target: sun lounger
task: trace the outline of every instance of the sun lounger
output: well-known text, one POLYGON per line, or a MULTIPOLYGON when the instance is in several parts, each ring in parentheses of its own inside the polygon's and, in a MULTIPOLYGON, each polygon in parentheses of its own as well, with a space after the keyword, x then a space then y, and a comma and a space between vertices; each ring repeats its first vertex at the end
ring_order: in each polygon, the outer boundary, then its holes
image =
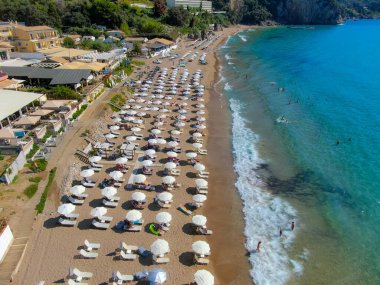
POLYGON ((170 208, 172 204, 170 203, 172 202, 163 202, 159 200, 158 199, 157 203, 160 207, 165 208, 170 208))
POLYGON ((88 283, 78 281, 78 282, 72 279, 68 279, 68 280, 67 284, 70 285, 88 285, 88 283))
POLYGON ((197 227, 196 232, 197 234, 208 235, 212 235, 213 233, 213 231, 208 229, 197 227))
POLYGON ((121 242, 120 245, 120 250, 123 250, 127 252, 131 252, 136 251, 138 250, 138 246, 130 245, 128 245, 123 242, 121 242))
POLYGON ((77 221, 68 220, 61 217, 60 219, 59 217, 58 223, 62 225, 63 226, 75 226, 77 222, 77 221))
POLYGON ((72 278, 76 280, 77 281, 84 279, 88 279, 92 278, 93 274, 94 273, 81 271, 79 269, 75 268, 70 268, 69 271, 69 278, 72 278))
POLYGON ((209 264, 210 261, 208 261, 210 260, 204 257, 201 257, 195 254, 194 257, 194 263, 196 264, 205 265, 209 264))
POLYGON ((171 175, 175 176, 179 176, 181 172, 180 171, 179 169, 172 169, 170 172, 171 175))
POLYGON ((201 188, 197 187, 196 190, 197 194, 202 194, 207 195, 208 194, 208 190, 204 188, 201 188))
POLYGON ((131 232, 140 232, 142 230, 142 226, 140 225, 133 225, 133 226, 129 228, 125 228, 126 231, 131 232))
POLYGON ((103 205, 107 207, 114 208, 118 206, 118 202, 108 201, 107 199, 103 199, 102 202, 103 205))
POLYGON ((205 149, 198 149, 198 153, 202 155, 206 155, 207 154, 207 150, 205 149))
POLYGON ((114 217, 106 216, 100 216, 102 217, 98 217, 98 220, 102 222, 102 223, 106 222, 108 223, 112 222, 113 218, 114 217))
POLYGON ((90 168, 95 172, 100 172, 102 169, 101 168, 91 167, 90 168))
POLYGON ((69 196, 68 201, 69 199, 69 202, 75 205, 81 205, 85 202, 84 201, 83 199, 77 199, 72 196, 69 196))
POLYGON ((164 264, 169 263, 170 259, 166 257, 161 257, 153 256, 153 262, 156 264, 164 264))
POLYGON ((96 186, 96 182, 88 182, 84 180, 82 180, 81 183, 82 185, 88 188, 91 188, 96 186))
POLYGON ((133 136, 135 136, 137 138, 142 138, 145 136, 142 134, 133 132, 133 136))
POLYGON ((112 278, 114 281, 118 281, 127 282, 132 281, 134 280, 134 276, 132 275, 124 275, 122 274, 118 271, 115 272, 113 272, 112 277, 112 278))
POLYGON ((127 253, 122 250, 120 252, 120 259, 125 260, 133 260, 137 259, 138 255, 137 257, 137 254, 129 253, 127 253))
POLYGON ((117 188, 122 186, 122 183, 118 182, 117 182, 113 183, 112 187, 113 186, 117 188))
POLYGON ((87 251, 92 251, 94 248, 95 250, 100 248, 100 243, 91 243, 87 240, 84 241, 84 246, 87 251))
POLYGON ((113 197, 105 197, 105 199, 107 199, 109 201, 116 202, 120 200, 120 197, 116 196, 111 196, 113 197))
POLYGON ((76 197, 80 199, 84 199, 88 197, 88 194, 82 193, 84 194, 75 195, 71 195, 75 197, 76 197))
POLYGON ((115 131, 111 131, 112 134, 116 136, 116 137, 120 135, 120 133, 115 131))
POLYGON ((90 259, 94 259, 94 258, 98 257, 98 253, 94 252, 90 252, 86 251, 83 249, 81 249, 79 253, 80 253, 80 255, 84 258, 90 259))
POLYGON ((100 229, 107 229, 111 226, 110 225, 109 223, 103 223, 99 222, 94 219, 92 222, 92 224, 95 228, 100 229))
POLYGON ((72 213, 65 215, 65 218, 70 219, 76 219, 80 216, 79 215, 78 213, 72 213))
POLYGON ((94 162, 90 164, 92 165, 90 166, 98 168, 101 168, 105 165, 101 164, 95 163, 94 162))

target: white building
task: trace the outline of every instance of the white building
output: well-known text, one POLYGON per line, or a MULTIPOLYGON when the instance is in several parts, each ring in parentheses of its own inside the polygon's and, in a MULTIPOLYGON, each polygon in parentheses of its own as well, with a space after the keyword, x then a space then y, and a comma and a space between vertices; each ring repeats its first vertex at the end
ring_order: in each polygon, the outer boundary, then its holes
POLYGON ((212 12, 212 3, 211 1, 193 0, 167 0, 167 6, 170 8, 181 6, 185 7, 183 8, 189 7, 194 8, 198 8, 202 5, 202 9, 208 11, 208 12, 212 12))

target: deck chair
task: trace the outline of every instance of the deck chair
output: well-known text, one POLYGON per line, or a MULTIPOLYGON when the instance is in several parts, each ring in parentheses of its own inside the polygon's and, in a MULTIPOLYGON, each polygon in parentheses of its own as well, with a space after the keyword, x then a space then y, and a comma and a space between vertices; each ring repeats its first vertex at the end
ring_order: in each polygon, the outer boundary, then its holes
POLYGON ((69 202, 75 205, 83 205, 84 201, 83 199, 76 199, 75 197, 71 196, 70 195, 68 199, 69 201, 69 202))
POLYGON ((96 185, 96 183, 92 182, 88 182, 84 180, 82 180, 81 183, 84 187, 89 188, 95 187, 96 185))
POLYGON ((81 271, 79 269, 75 268, 70 268, 69 271, 69 278, 72 278, 76 280, 77 282, 80 279, 88 279, 92 278, 93 274, 94 273, 81 271))
POLYGON ((163 257, 153 256, 153 262, 156 264, 164 264, 169 263, 170 259, 166 257, 163 257))
POLYGON ((159 200, 158 199, 157 203, 160 207, 165 208, 167 209, 171 207, 172 204, 169 202, 163 202, 159 200))
POLYGON ((198 154, 205 155, 207 154, 207 150, 205 149, 198 149, 198 154))
POLYGON ((130 245, 128 245, 123 242, 121 242, 120 245, 120 250, 125 251, 128 253, 131 252, 136 251, 138 250, 138 246, 130 245))
POLYGON ((172 169, 170 172, 171 175, 175 176, 179 176, 181 172, 180 171, 179 169, 172 169))
POLYGON ((63 218, 59 218, 58 223, 62 225, 63 226, 75 226, 77 223, 77 221, 68 220, 63 218))
POLYGON ((113 218, 114 217, 106 216, 102 216, 97 218, 103 223, 108 223, 112 222, 113 218))
POLYGON ((109 223, 103 223, 99 222, 94 219, 92 222, 92 224, 95 228, 100 229, 107 229, 111 226, 110 225, 109 223))
POLYGON ((95 172, 100 172, 102 169, 101 168, 91 167, 90 168, 95 172))
POLYGON ((137 259, 138 255, 137 257, 137 254, 129 253, 127 253, 122 250, 120 252, 120 259, 125 260, 133 260, 137 259))
POLYGON ((67 284, 70 285, 88 285, 88 283, 78 281, 78 282, 72 279, 68 279, 68 280, 67 284))
POLYGON ((140 225, 133 225, 132 227, 124 229, 127 231, 130 232, 140 232, 142 230, 142 226, 140 225))
POLYGON ((126 275, 128 274, 124 275, 122 274, 118 271, 114 272, 113 271, 112 278, 115 281, 129 282, 134 280, 134 276, 132 275, 126 275))
POLYGON ((97 168, 101 168, 105 165, 101 164, 99 164, 94 162, 90 164, 92 165, 90 166, 97 168))
POLYGON ((194 257, 194 263, 197 264, 201 265, 205 265, 209 264, 210 260, 208 258, 202 257, 199 256, 195 254, 194 257))
POLYGON ((74 195, 72 196, 82 199, 84 199, 88 197, 88 194, 84 193, 76 195, 74 195))
POLYGON ((88 259, 96 259, 94 258, 98 257, 98 253, 94 252, 90 252, 86 251, 83 249, 81 249, 80 252, 79 252, 82 257, 88 259))
POLYGON ((64 216, 68 219, 76 219, 80 216, 79 215, 78 213, 71 213, 64 216))
POLYGON ((84 246, 87 251, 92 251, 94 249, 96 250, 100 248, 100 243, 91 243, 86 239, 84 242, 84 246))
POLYGON ((118 206, 118 202, 116 202, 108 201, 107 199, 103 199, 102 202, 103 205, 107 207, 114 208, 118 206))

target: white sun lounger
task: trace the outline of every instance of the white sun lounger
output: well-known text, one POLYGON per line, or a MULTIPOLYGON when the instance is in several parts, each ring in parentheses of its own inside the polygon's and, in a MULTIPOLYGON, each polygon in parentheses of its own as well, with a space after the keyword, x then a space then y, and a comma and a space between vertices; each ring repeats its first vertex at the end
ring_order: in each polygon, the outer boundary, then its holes
POLYGON ((166 257, 163 257, 153 256, 153 262, 157 264, 164 264, 169 263, 170 259, 166 257))
POLYGON ((99 249, 100 247, 100 243, 92 243, 90 242, 86 239, 84 242, 85 249, 88 251, 92 251, 94 249, 99 249))
POLYGON ((76 219, 80 216, 79 215, 78 213, 71 213, 63 216, 66 217, 68 219, 76 219))
POLYGON ((129 282, 134 280, 134 276, 132 275, 124 275, 122 274, 118 271, 114 272, 113 271, 112 278, 115 281, 129 282))
POLYGON ((107 207, 114 208, 118 206, 118 202, 116 202, 108 201, 107 199, 103 199, 102 202, 103 205, 107 207))
POLYGON ((84 258, 90 259, 94 259, 94 258, 98 257, 98 253, 94 252, 90 252, 86 251, 83 249, 81 249, 79 253, 80 253, 80 255, 84 258))
POLYGON ((68 220, 61 217, 60 219, 59 217, 58 223, 62 225, 63 226, 75 226, 77 223, 77 221, 68 220))
POLYGON ((131 252, 136 251, 138 250, 138 246, 130 245, 125 244, 127 243, 121 242, 120 245, 120 250, 123 250, 127 252, 131 252))
POLYGON ((157 203, 160 207, 165 208, 170 208, 172 204, 170 203, 172 202, 163 202, 159 200, 158 199, 157 203))
POLYGON ((205 265, 209 264, 210 260, 206 258, 202 257, 199 256, 195 254, 194 259, 194 263, 196 264, 205 265))
POLYGON ((83 199, 77 199, 72 196, 69 196, 68 201, 69 199, 69 202, 75 205, 83 205, 84 201, 83 199))
POLYGON ((69 278, 73 278, 77 281, 80 281, 82 279, 88 279, 92 278, 93 274, 94 273, 81 271, 79 269, 75 268, 70 268, 69 273, 69 278))
POLYGON ((72 279, 68 279, 68 280, 67 284, 70 285, 88 285, 88 283, 84 282, 82 282, 78 281, 78 282, 72 279))
POLYGON ((99 222, 94 219, 92 222, 92 224, 95 228, 102 229, 107 229, 111 226, 110 225, 109 223, 103 223, 99 222))
POLYGON ((180 171, 179 169, 172 169, 170 172, 171 175, 175 176, 179 176, 181 172, 180 171))
POLYGON ((133 260, 137 259, 138 255, 137 257, 137 254, 129 253, 127 253, 122 250, 120 252, 120 258, 123 260, 133 260))
POLYGON ((91 188, 96 186, 96 183, 92 182, 88 182, 84 180, 82 180, 81 183, 82 185, 88 188, 91 188))
POLYGON ((207 154, 207 150, 205 149, 198 149, 198 153, 202 155, 206 155, 207 154))
POLYGON ((106 216, 102 216, 97 218, 103 223, 108 222, 106 223, 112 222, 113 218, 114 217, 106 216))
POLYGON ((88 194, 82 193, 84 194, 72 195, 74 196, 81 199, 84 199, 88 197, 88 194))
POLYGON ((142 230, 142 226, 140 225, 133 225, 132 227, 124 229, 127 231, 130 232, 140 232, 142 230))

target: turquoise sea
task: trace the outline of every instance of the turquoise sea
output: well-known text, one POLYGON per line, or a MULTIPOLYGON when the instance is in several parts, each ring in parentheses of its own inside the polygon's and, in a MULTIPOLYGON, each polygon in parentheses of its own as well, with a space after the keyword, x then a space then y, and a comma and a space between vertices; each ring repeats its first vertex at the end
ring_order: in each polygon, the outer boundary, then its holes
POLYGON ((229 101, 232 113, 232 144, 238 178, 236 185, 243 200, 246 225, 247 247, 252 268, 251 275, 257 285, 306 284, 380 284, 380 21, 372 20, 348 21, 341 26, 321 26, 298 28, 283 27, 252 29, 231 37, 220 50, 222 78, 220 82, 224 95, 229 101), (260 252, 255 252, 258 241, 262 242, 260 252), (290 228, 291 222, 295 222, 294 232, 290 228))

